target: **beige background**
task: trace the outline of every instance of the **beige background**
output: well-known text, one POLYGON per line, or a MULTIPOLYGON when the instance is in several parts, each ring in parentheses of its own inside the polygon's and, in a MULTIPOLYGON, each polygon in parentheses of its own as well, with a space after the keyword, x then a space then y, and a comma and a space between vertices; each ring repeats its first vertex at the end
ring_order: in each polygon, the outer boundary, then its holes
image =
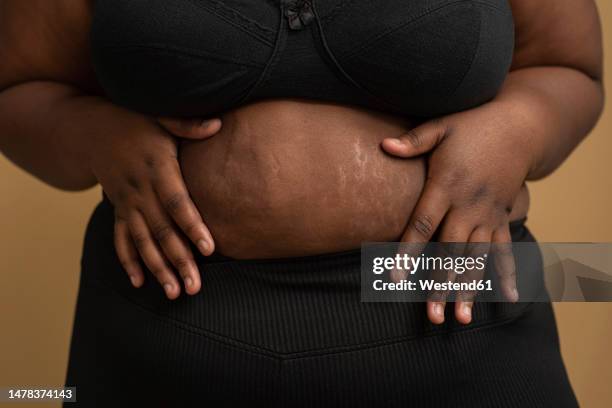
MULTIPOLYGON (((63 383, 78 279, 80 253, 85 225, 100 196, 99 189, 82 193, 64 193, 49 188, 0 158, 0 386, 59 385, 63 383)), ((612 107, 610 102, 600 123, 587 140, 562 168, 546 180, 531 185, 533 203, 528 224, 540 241, 587 241, 612 242, 612 107)), ((586 407, 612 407, 612 304, 565 304, 555 305, 564 357, 572 383, 582 405, 586 407)), ((598 0, 604 26, 604 38, 612 39, 612 1, 598 0)), ((607 94, 612 96, 612 60, 608 57, 606 67, 607 94)), ((612 41, 606 43, 607 57, 612 56, 612 41)))

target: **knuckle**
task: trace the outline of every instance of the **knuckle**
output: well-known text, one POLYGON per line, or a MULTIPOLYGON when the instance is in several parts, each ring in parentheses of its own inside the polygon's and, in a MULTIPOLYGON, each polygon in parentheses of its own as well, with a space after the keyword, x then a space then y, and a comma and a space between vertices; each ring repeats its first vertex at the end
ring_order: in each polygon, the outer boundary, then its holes
POLYGON ((202 128, 202 124, 206 121, 199 119, 194 119, 190 120, 182 120, 181 122, 182 128, 185 133, 189 135, 193 134, 197 134, 202 128))
POLYGON ((129 187, 133 190, 138 192, 142 190, 142 185, 141 181, 135 176, 133 175, 129 175, 126 177, 126 181, 129 187))
POLYGON ((429 122, 434 128, 441 132, 441 131, 445 131, 448 129, 448 125, 446 121, 441 117, 435 117, 431 119, 430 118, 429 122))
POLYGON ((181 256, 180 257, 176 257, 173 261, 173 265, 180 270, 183 270, 191 266, 191 265, 193 261, 189 257, 181 256))
POLYGON ((485 199, 490 195, 490 187, 486 184, 482 183, 475 186, 474 190, 471 190, 467 199, 466 205, 473 208, 474 207, 483 204, 485 199))
POLYGON ((132 240, 136 248, 140 250, 147 246, 150 242, 149 238, 146 234, 142 233, 133 233, 132 236, 132 240))
POLYGON ((502 243, 496 243, 494 247, 495 251, 495 255, 496 254, 503 257, 513 256, 513 251, 510 244, 502 243))
POLYGON ((171 214, 175 214, 177 212, 183 207, 187 199, 187 195, 184 193, 178 192, 170 195, 163 200, 163 205, 166 211, 171 214))
POLYGON ((120 263, 122 267, 126 270, 128 270, 137 266, 138 265, 138 261, 136 259, 128 258, 124 258, 120 257, 120 263))
POLYGON ((470 179, 470 171, 464 164, 460 164, 448 172, 440 177, 441 180, 444 187, 453 189, 453 191, 469 192, 468 186, 471 186, 470 179))
POLYGON ((435 138, 435 140, 440 141, 448 134, 450 130, 449 126, 447 122, 441 118, 435 118, 429 122, 433 124, 433 130, 435 138))
POLYGON ((495 208, 504 211, 513 206, 512 200, 505 198, 507 197, 502 197, 496 196, 498 197, 494 197, 492 201, 495 208))
POLYGON ((455 258, 463 255, 465 251, 465 244, 461 242, 458 234, 457 234, 447 243, 441 245, 446 251, 447 256, 455 258))
POLYGON ((505 265, 505 267, 500 267, 499 270, 500 268, 499 274, 503 276, 504 278, 508 278, 513 279, 517 277, 517 271, 515 265, 511 264, 509 265, 505 265))
POLYGON ((411 129, 406 132, 406 133, 404 137, 412 146, 417 148, 422 146, 423 144, 423 138, 420 132, 415 130, 416 129, 411 129))
POLYGON ((170 118, 164 120, 163 126, 171 133, 181 136, 182 134, 191 130, 193 126, 192 124, 193 122, 192 120, 183 118, 170 118))
POLYGON ((125 213, 130 206, 134 196, 134 192, 127 188, 120 188, 115 191, 111 198, 111 202, 113 206, 115 215, 119 213, 125 213))
POLYGON ((436 290, 437 291, 432 291, 428 294, 427 299, 428 301, 439 302, 445 302, 448 296, 448 293, 444 291, 440 291, 436 290))
POLYGON ((154 264, 156 265, 151 265, 149 268, 150 272, 159 280, 161 280, 164 276, 166 272, 166 269, 164 265, 160 264, 154 264))
POLYGON ((471 291, 463 291, 465 292, 460 292, 457 296, 457 300, 464 302, 473 303, 476 297, 476 293, 471 291))
POLYGON ((152 232, 155 239, 159 242, 164 242, 168 240, 174 233, 173 227, 168 224, 164 223, 155 224, 152 228, 152 232))
POLYGON ((488 196, 490 192, 490 187, 486 184, 482 183, 477 186, 477 188, 472 192, 472 197, 477 200, 488 196))
POLYGON ((171 118, 159 118, 157 122, 169 132, 171 133, 175 133, 179 130, 181 129, 183 123, 183 119, 171 118))
POLYGON ((509 200, 497 198, 492 202, 497 211, 498 210, 500 214, 502 214, 506 216, 510 214, 514 205, 514 203, 509 200))
POLYGON ((412 230, 418 233, 421 237, 428 238, 433 234, 434 226, 432 217, 425 214, 416 215, 410 223, 409 226, 412 230))
POLYGON ((143 159, 144 160, 144 164, 150 169, 154 168, 158 164, 156 159, 154 156, 150 155, 146 155, 143 159))
POLYGON ((204 225, 200 222, 193 222, 188 224, 184 227, 184 232, 190 237, 196 237, 200 235, 202 231, 204 225))
POLYGON ((124 189, 118 189, 113 198, 114 198, 113 204, 118 204, 126 202, 129 198, 129 193, 124 189))

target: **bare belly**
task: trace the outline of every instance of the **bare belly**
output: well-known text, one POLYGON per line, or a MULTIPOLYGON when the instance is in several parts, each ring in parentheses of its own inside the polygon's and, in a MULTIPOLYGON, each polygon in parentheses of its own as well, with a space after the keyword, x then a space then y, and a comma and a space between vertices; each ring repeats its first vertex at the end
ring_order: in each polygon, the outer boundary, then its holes
MULTIPOLYGON (((213 235, 219 253, 240 259, 275 258, 320 254, 358 248, 363 241, 394 241, 400 238, 423 188, 426 175, 424 158, 400 159, 389 156, 381 150, 380 143, 386 137, 398 136, 411 128, 410 120, 357 108, 304 100, 268 100, 242 107, 223 116, 223 128, 216 136, 203 141, 185 142, 181 145, 180 158, 184 179, 191 194, 213 235)), ((528 190, 524 186, 509 217, 513 220, 525 217, 529 204, 528 190)))
POLYGON ((236 258, 268 258, 311 255, 357 248, 364 241, 386 241, 399 239, 423 187, 425 176, 425 164, 422 158, 408 160, 391 157, 381 150, 380 143, 385 137, 398 136, 410 128, 410 122, 391 116, 360 109, 323 103, 292 100, 261 101, 233 111, 221 117, 224 125, 221 132, 208 140, 184 143, 180 150, 180 160, 187 187, 213 235, 219 253, 236 258))

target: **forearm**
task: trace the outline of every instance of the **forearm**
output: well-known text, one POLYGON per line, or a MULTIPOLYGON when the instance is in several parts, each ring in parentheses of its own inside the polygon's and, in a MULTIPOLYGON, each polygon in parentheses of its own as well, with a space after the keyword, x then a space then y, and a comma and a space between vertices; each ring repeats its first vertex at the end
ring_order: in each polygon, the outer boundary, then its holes
POLYGON ((561 67, 536 67, 522 68, 511 72, 495 101, 506 105, 514 118, 521 122, 517 127, 523 134, 517 136, 517 141, 524 144, 532 160, 527 179, 532 180, 543 178, 558 168, 574 149, 588 134, 597 122, 604 105, 604 93, 602 83, 575 69, 561 67))
POLYGON ((96 119, 93 114, 99 106, 104 103, 102 99, 85 95, 70 86, 51 82, 29 82, 0 91, 0 150, 14 163, 32 175, 57 188, 68 190, 81 190, 94 186, 97 182, 89 166, 88 157, 89 139, 96 126, 96 119))

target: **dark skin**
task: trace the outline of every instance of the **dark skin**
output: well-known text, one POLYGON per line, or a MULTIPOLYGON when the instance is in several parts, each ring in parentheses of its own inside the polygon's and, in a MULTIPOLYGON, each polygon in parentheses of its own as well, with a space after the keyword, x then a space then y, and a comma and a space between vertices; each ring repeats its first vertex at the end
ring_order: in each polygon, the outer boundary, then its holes
POLYGON ((187 293, 194 294, 200 290, 200 276, 185 238, 190 239, 206 256, 214 251, 214 241, 185 188, 177 160, 177 140, 160 123, 191 138, 204 138, 216 133, 221 125, 218 119, 206 123, 170 120, 157 121, 114 106, 103 98, 90 63, 88 39, 92 2, 56 1, 35 0, 30 2, 0 1, 0 90, 0 119, 2 131, 2 151, 13 162, 50 185, 67 190, 82 190, 100 183, 113 202, 117 211, 115 244, 122 263, 135 286, 141 286, 145 277, 137 257, 142 258, 147 267, 164 287, 169 298, 178 298, 181 288, 174 270, 182 277, 187 293), (168 231, 167 224, 177 225, 168 231))
MULTIPOLYGON (((572 113, 573 103, 557 102, 564 97, 568 86, 588 91, 575 101, 577 107, 588 105, 592 98, 600 97, 598 87, 591 79, 575 71, 562 68, 529 68, 511 73, 500 95, 492 102, 475 109, 441 118, 423 125, 398 139, 388 139, 383 142, 384 149, 391 154, 408 158, 428 152, 428 182, 401 241, 415 245, 430 241, 434 231, 440 227, 439 242, 495 243, 497 249, 506 249, 503 244, 511 242, 508 225, 513 203, 520 191, 524 181, 538 179, 550 173, 581 139, 567 130, 581 127, 586 133, 591 123, 572 113), (558 156, 548 157, 551 147, 555 145, 558 156), (549 80, 551 72, 557 78, 563 77, 564 81, 549 80), (549 98, 548 92, 558 93, 558 98, 549 98), (564 144, 554 142, 565 140, 564 144), (544 83, 544 88, 536 89, 544 83)), ((495 255, 503 265, 498 271, 506 299, 512 301, 518 300, 512 253, 502 252, 495 255)), ((474 294, 464 292, 462 300, 455 303, 455 313, 458 321, 470 323, 474 294)), ((445 300, 428 301, 428 315, 434 323, 443 323, 445 300)), ((595 121, 599 111, 593 107, 591 120, 595 121)), ((480 251, 486 252, 486 247, 481 246, 480 251)))
MULTIPOLYGON (((406 158, 430 152, 428 182, 401 241, 415 244, 429 241, 436 229, 441 228, 440 242, 510 242, 508 215, 524 181, 541 179, 554 171, 591 130, 603 110, 604 96, 602 80, 603 64, 601 28, 595 4, 590 0, 533 1, 517 0, 511 2, 515 22, 516 48, 511 71, 497 97, 490 103, 469 111, 447 116, 425 124, 396 140, 388 139, 383 142, 383 149, 392 154, 406 158)), ((455 303, 455 315, 461 323, 471 322, 472 295, 466 294, 465 299, 455 303)), ((428 301, 428 316, 433 323, 443 323, 445 301, 428 301)), ((519 295, 514 293, 514 268, 504 268, 502 279, 508 300, 516 300, 519 295)), ((511 262, 506 254, 504 263, 511 262)))
MULTIPOLYGON (((111 105, 100 94, 89 60, 87 38, 91 10, 88 2, 32 0, 0 0, 0 130, 0 149, 19 166, 53 186, 76 191, 101 183, 116 208, 116 246, 118 255, 135 286, 140 286, 145 276, 138 263, 139 256, 165 288, 169 298, 176 298, 181 292, 174 270, 183 278, 187 294, 198 293, 200 286, 199 274, 186 240, 191 240, 205 255, 214 251, 214 243, 183 182, 177 159, 177 137, 204 138, 215 134, 222 124, 215 118, 203 125, 200 120, 151 119, 111 105)), ((595 124, 603 106, 601 29, 593 0, 511 0, 516 26, 516 47, 512 70, 498 96, 487 105, 427 122, 406 134, 385 140, 381 146, 390 154, 404 158, 428 153, 429 167, 428 181, 402 240, 411 243, 428 242, 439 226, 441 242, 509 242, 509 218, 525 180, 542 178, 558 167, 595 124)), ((455 316, 461 323, 470 323, 473 299, 469 297, 455 304, 455 316)), ((428 316, 433 323, 443 322, 445 301, 428 302, 428 316)), ((514 301, 512 268, 508 266, 504 275, 507 297, 514 301)))

